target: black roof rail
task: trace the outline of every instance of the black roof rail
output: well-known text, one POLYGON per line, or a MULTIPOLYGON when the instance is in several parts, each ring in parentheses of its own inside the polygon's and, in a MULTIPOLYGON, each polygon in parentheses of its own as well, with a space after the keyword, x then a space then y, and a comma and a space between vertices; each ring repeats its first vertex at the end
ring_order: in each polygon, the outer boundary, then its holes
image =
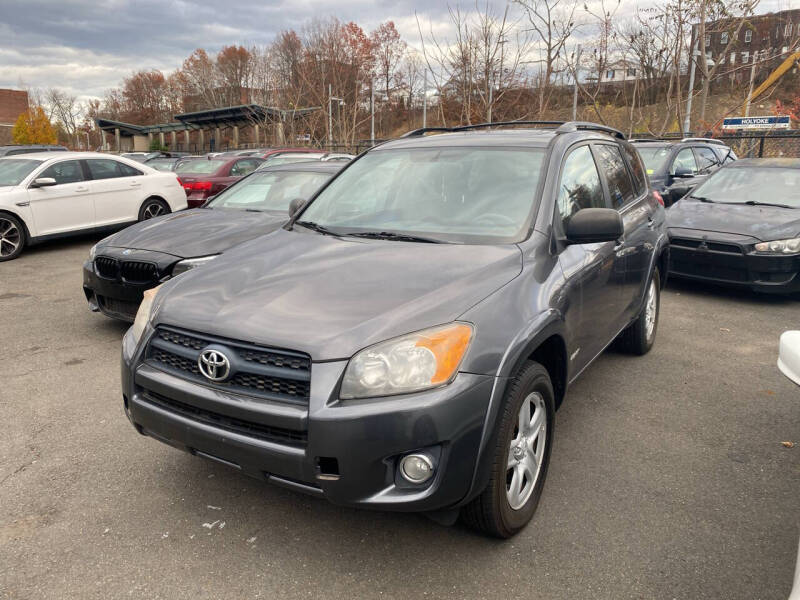
POLYGON ((624 134, 620 131, 610 127, 589 122, 572 121, 568 122, 560 121, 538 121, 521 120, 517 121, 490 122, 452 127, 428 127, 416 129, 403 134, 400 138, 418 137, 430 132, 456 132, 497 127, 524 125, 534 125, 556 127, 555 131, 557 134, 574 132, 579 131, 597 131, 610 134, 620 139, 625 140, 624 134))
POLYGON ((625 136, 621 131, 614 128, 590 122, 574 121, 570 121, 562 124, 556 131, 556 133, 569 133, 581 130, 582 131, 597 131, 609 134, 621 140, 626 140, 625 136))

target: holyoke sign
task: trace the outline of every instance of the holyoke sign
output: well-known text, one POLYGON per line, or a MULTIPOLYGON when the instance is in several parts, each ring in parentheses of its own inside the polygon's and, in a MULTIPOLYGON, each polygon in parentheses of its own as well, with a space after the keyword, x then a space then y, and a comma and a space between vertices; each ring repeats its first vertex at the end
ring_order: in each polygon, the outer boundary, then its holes
POLYGON ((725 118, 722 125, 723 130, 760 130, 787 129, 791 129, 791 119, 789 115, 785 116, 743 117, 731 118, 725 118))

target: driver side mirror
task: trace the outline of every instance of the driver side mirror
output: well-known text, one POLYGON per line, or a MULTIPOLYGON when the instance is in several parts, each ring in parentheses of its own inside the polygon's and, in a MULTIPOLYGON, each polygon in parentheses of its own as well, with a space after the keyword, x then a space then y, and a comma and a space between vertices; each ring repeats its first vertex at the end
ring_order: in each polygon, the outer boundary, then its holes
POLYGON ((694 173, 688 168, 684 166, 678 166, 675 170, 672 177, 679 178, 689 178, 694 176, 694 173))
POLYGON ((57 185, 56 179, 49 177, 41 177, 34 180, 30 185, 31 188, 35 188, 48 187, 57 185))
POLYGON ((566 234, 567 242, 573 244, 583 244, 615 241, 622 237, 624 230, 624 226, 621 215, 617 210, 606 208, 587 208, 577 211, 570 219, 566 228, 566 234))
POLYGON ((296 214, 302 209, 306 202, 306 199, 302 198, 294 198, 290 203, 288 211, 290 218, 296 214))

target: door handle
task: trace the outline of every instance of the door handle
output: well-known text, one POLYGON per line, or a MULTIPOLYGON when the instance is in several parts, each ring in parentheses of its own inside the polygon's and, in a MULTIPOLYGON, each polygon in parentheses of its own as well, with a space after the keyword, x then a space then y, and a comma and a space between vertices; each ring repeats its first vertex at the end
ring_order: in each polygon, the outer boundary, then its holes
POLYGON ((655 221, 652 216, 653 215, 648 216, 647 225, 647 226, 649 229, 653 229, 655 226, 655 221))
POLYGON ((82 186, 80 187, 76 187, 75 190, 76 193, 82 192, 86 192, 88 191, 88 187, 84 187, 82 186))
POLYGON ((136 181, 131 181, 129 185, 132 187, 138 187, 142 184, 140 182, 136 181))

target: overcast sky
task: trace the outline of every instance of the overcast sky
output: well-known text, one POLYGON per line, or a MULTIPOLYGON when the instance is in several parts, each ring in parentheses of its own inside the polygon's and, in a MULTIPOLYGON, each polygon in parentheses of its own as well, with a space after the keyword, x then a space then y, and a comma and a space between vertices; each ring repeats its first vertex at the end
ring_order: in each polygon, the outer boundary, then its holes
MULTIPOLYGON (((446 2, 431 0, 237 0, 228 3, 223 0, 0 0, 0 88, 37 87, 59 87, 83 98, 100 97, 106 89, 119 85, 123 77, 141 69, 175 70, 195 48, 202 47, 214 53, 224 44, 269 44, 280 30, 291 28, 300 29, 312 18, 334 16, 343 21, 355 21, 368 32, 380 22, 393 20, 407 42, 418 44, 415 10, 425 25, 442 37, 448 36, 449 24, 446 2)), ((762 0, 759 12, 800 6, 800 0, 762 0)), ((621 0, 618 16, 632 15, 637 7, 653 0, 621 0)), ((461 2, 462 7, 474 7, 474 2, 461 2)), ((500 11, 505 3, 493 2, 500 11)))

